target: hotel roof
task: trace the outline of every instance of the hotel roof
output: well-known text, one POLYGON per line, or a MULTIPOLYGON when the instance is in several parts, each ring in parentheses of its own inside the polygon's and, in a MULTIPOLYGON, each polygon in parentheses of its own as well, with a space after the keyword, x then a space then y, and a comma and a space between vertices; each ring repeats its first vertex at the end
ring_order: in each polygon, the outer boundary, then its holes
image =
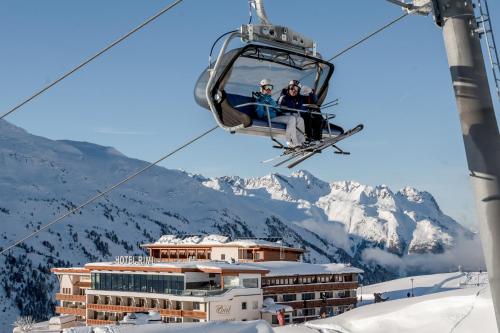
POLYGON ((321 264, 314 264, 301 262, 285 261, 266 261, 262 262, 258 262, 247 264, 258 268, 268 270, 269 272, 265 277, 276 276, 310 275, 325 274, 340 274, 363 273, 363 270, 349 265, 337 263, 321 264))
POLYGON ((256 247, 279 248, 283 248, 294 251, 305 252, 301 249, 287 246, 280 241, 273 242, 268 240, 256 238, 244 239, 236 239, 232 241, 226 236, 217 235, 211 234, 213 235, 197 235, 193 236, 173 235, 164 235, 154 243, 148 244, 143 244, 143 247, 210 247, 214 246, 229 247, 240 247, 247 248, 256 247))
POLYGON ((85 265, 86 269, 94 271, 136 271, 159 272, 177 272, 175 273, 192 272, 221 273, 240 273, 240 272, 265 274, 269 271, 262 267, 258 267, 253 265, 234 263, 230 263, 223 261, 187 261, 185 262, 166 262, 146 264, 128 263, 109 262, 89 263, 85 265))

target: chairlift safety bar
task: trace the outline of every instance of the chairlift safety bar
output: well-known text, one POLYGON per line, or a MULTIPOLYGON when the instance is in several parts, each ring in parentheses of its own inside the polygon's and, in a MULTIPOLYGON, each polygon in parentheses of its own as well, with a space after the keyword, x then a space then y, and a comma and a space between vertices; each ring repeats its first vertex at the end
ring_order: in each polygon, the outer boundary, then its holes
MULTIPOLYGON (((266 108, 267 118, 270 134, 271 140, 275 141, 273 137, 271 120, 269 110, 270 106, 271 107, 287 111, 294 112, 309 114, 313 114, 322 116, 327 123, 329 119, 335 118, 335 114, 324 113, 320 112, 303 110, 282 106, 274 107, 268 104, 259 103, 255 102, 248 102, 250 103, 245 103, 234 106, 234 108, 238 108, 248 106, 263 106, 266 108)), ((327 125, 329 136, 332 136, 331 127, 327 125)))

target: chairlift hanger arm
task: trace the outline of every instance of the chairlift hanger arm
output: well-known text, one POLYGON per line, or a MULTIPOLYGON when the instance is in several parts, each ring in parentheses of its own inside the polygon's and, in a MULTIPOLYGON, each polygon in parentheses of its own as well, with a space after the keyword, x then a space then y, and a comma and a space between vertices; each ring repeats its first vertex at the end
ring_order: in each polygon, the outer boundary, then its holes
POLYGON ((411 10, 415 7, 414 6, 413 4, 406 3, 402 1, 396 0, 385 0, 387 1, 397 5, 401 7, 406 9, 411 10))

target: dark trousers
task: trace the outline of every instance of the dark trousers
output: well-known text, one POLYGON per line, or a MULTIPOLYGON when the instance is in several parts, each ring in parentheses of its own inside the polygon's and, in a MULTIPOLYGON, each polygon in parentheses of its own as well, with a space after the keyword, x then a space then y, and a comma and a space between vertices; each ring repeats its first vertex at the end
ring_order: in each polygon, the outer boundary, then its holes
POLYGON ((309 113, 303 113, 302 116, 304 120, 305 130, 306 137, 310 140, 321 140, 322 136, 323 121, 324 121, 323 117, 320 115, 309 113))

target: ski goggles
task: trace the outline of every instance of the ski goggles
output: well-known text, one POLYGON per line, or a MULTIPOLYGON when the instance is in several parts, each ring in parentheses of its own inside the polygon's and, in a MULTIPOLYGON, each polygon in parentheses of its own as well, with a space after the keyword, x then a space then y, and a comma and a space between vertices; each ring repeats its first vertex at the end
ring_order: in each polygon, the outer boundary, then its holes
POLYGON ((265 85, 261 86, 262 90, 273 90, 274 86, 270 84, 265 85))

